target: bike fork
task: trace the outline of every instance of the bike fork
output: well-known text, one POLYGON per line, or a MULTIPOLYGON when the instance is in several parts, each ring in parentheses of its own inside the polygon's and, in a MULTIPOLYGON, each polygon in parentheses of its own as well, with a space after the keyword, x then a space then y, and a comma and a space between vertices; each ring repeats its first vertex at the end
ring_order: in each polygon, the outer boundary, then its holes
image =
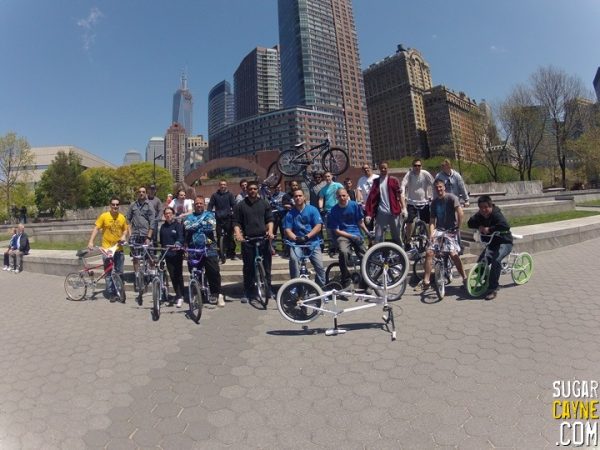
POLYGON ((383 318, 385 324, 388 329, 388 331, 391 331, 392 336, 392 341, 396 340, 396 332, 393 311, 392 307, 386 304, 383 308, 384 313, 383 318), (390 322, 391 324, 391 330, 390 329, 390 322))

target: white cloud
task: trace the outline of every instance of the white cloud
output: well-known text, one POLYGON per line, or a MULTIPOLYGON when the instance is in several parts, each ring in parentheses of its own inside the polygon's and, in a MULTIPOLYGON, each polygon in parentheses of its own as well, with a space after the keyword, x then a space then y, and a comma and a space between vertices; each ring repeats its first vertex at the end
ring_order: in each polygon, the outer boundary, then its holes
POLYGON ((105 15, 96 7, 92 7, 89 14, 87 18, 77 19, 77 25, 83 29, 83 47, 87 54, 90 49, 92 45, 95 41, 96 35, 95 30, 96 26, 99 21, 105 15))
POLYGON ((507 53, 508 51, 507 49, 501 46, 491 45, 490 47, 490 51, 493 53, 507 53))

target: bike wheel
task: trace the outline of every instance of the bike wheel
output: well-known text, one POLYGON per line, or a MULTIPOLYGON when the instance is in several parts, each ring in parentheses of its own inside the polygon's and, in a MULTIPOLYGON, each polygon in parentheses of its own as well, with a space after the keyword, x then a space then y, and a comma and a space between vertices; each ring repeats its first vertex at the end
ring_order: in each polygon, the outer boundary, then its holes
POLYGON ((70 273, 65 277, 64 286, 65 291, 68 298, 73 301, 79 301, 85 298, 87 289, 86 279, 85 281, 84 277, 88 275, 80 272, 74 272, 70 273))
POLYGON ((408 272, 409 264, 408 257, 402 248, 396 244, 389 242, 383 242, 375 245, 368 250, 363 257, 361 263, 361 275, 366 283, 374 289, 384 289, 384 283, 387 283, 387 289, 394 288, 404 281, 408 272))
POLYGON ((481 261, 472 267, 467 278, 467 290, 471 296, 478 297, 484 294, 488 290, 489 280, 487 274, 488 270, 486 262, 481 261))
POLYGON ((340 175, 348 169, 349 165, 349 160, 348 155, 346 151, 342 149, 333 147, 326 151, 322 156, 322 166, 325 171, 329 171, 335 176, 340 175))
POLYGON ((414 280, 418 282, 422 280, 424 276, 424 274, 425 268, 424 270, 425 257, 420 255, 418 255, 416 259, 413 261, 413 265, 412 269, 414 280))
POLYGON ((162 295, 161 288, 161 284, 159 278, 155 277, 152 282, 152 293, 153 301, 152 314, 152 318, 154 321, 158 321, 160 317, 161 293, 162 295))
POLYGON ((304 165, 298 162, 298 152, 293 149, 289 149, 291 150, 286 150, 280 153, 277 161, 277 165, 281 173, 286 176, 295 176, 299 174, 303 169, 304 165))
MULTIPOLYGON (((393 288, 388 288, 387 292, 388 298, 388 302, 391 302, 399 300, 405 292, 408 282, 407 276, 400 284, 393 288)), ((382 298, 384 297, 384 290, 375 289, 375 293, 382 298)))
POLYGON ((288 281, 279 289, 277 297, 277 306, 280 313, 286 320, 295 323, 303 324, 313 321, 318 316, 320 311, 313 308, 320 308, 322 303, 322 298, 311 300, 315 297, 322 295, 322 289, 314 282, 307 279, 294 279, 288 281))
POLYGON ((445 283, 446 283, 444 270, 443 263, 437 261, 434 265, 434 275, 433 286, 439 300, 443 299, 445 295, 445 283))
POLYGON ((327 267, 326 271, 325 276, 326 283, 335 282, 341 283, 341 279, 342 277, 340 268, 339 263, 332 263, 327 267))
POLYGON ((283 175, 279 168, 277 160, 275 161, 267 168, 267 176, 265 180, 271 186, 279 185, 283 177, 283 175))
POLYGON ((189 287, 189 316, 195 323, 199 323, 202 314, 205 292, 201 287, 197 279, 193 278, 190 282, 189 287))
POLYGON ((258 299, 264 309, 266 309, 269 301, 270 293, 269 285, 267 281, 265 270, 263 265, 261 263, 257 265, 256 277, 257 291, 258 299))
POLYGON ((134 281, 137 293, 137 302, 139 306, 142 306, 143 302, 143 296, 145 288, 145 276, 143 271, 139 270, 135 273, 135 279, 134 281))
POLYGON ((110 276, 114 286, 116 296, 118 297, 120 302, 125 304, 126 299, 126 295, 123 282, 119 274, 113 270, 110 276))
POLYGON ((533 257, 528 253, 524 252, 517 255, 513 264, 511 272, 512 278, 515 284, 521 285, 527 283, 531 277, 533 272, 533 257))
POLYGON ((426 248, 426 244, 428 239, 427 226, 424 221, 420 220, 416 220, 414 228, 412 238, 413 245, 417 248, 418 252, 421 253, 425 252, 426 248))

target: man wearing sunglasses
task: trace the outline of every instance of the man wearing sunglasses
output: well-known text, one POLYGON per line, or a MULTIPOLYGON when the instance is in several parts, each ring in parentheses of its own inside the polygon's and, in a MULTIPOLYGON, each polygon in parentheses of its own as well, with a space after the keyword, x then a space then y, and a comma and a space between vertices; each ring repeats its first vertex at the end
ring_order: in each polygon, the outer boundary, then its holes
MULTIPOLYGON (((125 216, 119 212, 120 201, 118 197, 113 197, 110 202, 109 211, 101 214, 96 221, 88 243, 88 248, 91 250, 94 246, 94 241, 98 232, 102 232, 102 242, 101 247, 105 249, 111 248, 117 244, 126 240, 128 228, 125 216)), ((120 245, 113 256, 114 264, 114 269, 117 273, 122 274, 124 263, 123 249, 120 245)), ((116 294, 110 277, 106 277, 107 281, 106 292, 112 302, 119 300, 116 294)))
POLYGON ((414 221, 417 215, 417 208, 420 208, 420 219, 429 224, 430 218, 429 204, 433 193, 433 176, 427 171, 422 169, 422 161, 419 159, 414 159, 412 163, 412 169, 405 176, 402 182, 401 189, 405 197, 408 213, 403 208, 402 215, 406 216, 407 213, 405 242, 408 246, 408 237, 412 235, 414 221))
MULTIPOLYGON (((321 216, 317 208, 311 205, 307 205, 305 199, 303 191, 297 187, 292 193, 294 206, 286 215, 284 221, 284 227, 286 238, 300 245, 309 245, 311 253, 309 258, 316 272, 316 282, 322 287, 325 283, 325 270, 323 264, 321 247, 320 246, 322 241, 320 235, 323 223, 321 216)), ((299 277, 299 260, 305 250, 293 248, 290 253, 289 267, 291 279, 299 277)))

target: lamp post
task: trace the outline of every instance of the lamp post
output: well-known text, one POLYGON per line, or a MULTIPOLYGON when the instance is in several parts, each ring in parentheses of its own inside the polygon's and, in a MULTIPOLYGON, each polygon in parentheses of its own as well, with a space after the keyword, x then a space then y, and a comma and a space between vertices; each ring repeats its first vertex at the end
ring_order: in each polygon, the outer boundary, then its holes
POLYGON ((163 154, 159 154, 158 156, 155 155, 155 151, 154 149, 153 168, 153 184, 157 185, 156 184, 156 161, 157 159, 161 160, 164 159, 164 155, 163 154))

